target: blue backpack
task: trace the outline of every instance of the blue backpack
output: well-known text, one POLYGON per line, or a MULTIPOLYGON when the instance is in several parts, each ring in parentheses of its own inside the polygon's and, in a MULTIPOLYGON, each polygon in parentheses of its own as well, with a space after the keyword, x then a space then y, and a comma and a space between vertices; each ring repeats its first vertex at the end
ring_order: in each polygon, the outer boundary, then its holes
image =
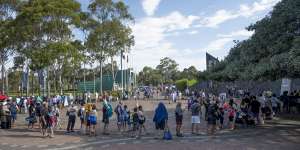
POLYGON ((108 104, 107 107, 108 114, 106 114, 110 117, 112 117, 113 113, 113 110, 111 104, 108 104))

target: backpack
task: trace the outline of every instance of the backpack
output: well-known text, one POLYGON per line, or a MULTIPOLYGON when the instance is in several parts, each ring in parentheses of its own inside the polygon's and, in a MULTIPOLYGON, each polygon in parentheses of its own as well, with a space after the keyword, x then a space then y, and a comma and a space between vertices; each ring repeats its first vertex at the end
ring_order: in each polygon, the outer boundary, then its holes
POLYGON ((109 104, 108 103, 106 110, 107 108, 107 113, 108 117, 112 117, 113 113, 112 110, 112 106, 109 104))
POLYGON ((122 106, 118 105, 114 110, 114 112, 118 115, 120 115, 119 108, 122 106))
POLYGON ((17 111, 17 106, 13 104, 10 106, 10 109, 11 113, 16 113, 17 111))
POLYGON ((77 113, 77 116, 80 117, 82 113, 81 109, 79 109, 77 113))
POLYGON ((138 115, 135 111, 132 116, 132 120, 135 124, 136 123, 139 121, 138 115))

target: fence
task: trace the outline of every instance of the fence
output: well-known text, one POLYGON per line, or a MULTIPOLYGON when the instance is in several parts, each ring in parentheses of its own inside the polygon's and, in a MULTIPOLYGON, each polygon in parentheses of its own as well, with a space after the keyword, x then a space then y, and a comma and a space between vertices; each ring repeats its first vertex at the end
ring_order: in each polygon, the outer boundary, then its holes
MULTIPOLYGON (((199 89, 201 89, 211 93, 217 94, 222 93, 226 93, 230 94, 238 92, 240 90, 247 91, 253 94, 257 95, 263 92, 263 91, 270 90, 274 93, 278 95, 280 95, 281 89, 282 80, 277 80, 275 81, 244 81, 226 82, 208 81, 204 81, 197 84, 194 88, 199 89)), ((300 90, 300 79, 290 79, 292 80, 291 85, 291 91, 298 90, 300 90)))

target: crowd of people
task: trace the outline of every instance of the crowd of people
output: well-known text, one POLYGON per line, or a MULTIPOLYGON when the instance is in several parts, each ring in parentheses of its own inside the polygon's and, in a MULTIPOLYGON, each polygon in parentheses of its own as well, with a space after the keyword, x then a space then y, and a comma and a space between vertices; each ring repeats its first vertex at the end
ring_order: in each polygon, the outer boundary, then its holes
MULTIPOLYGON (((38 124, 41 134, 45 137, 53 138, 55 130, 63 128, 61 119, 62 115, 66 115, 67 119, 66 134, 70 134, 75 131, 76 118, 80 119, 80 132, 92 136, 96 136, 96 132, 101 117, 103 124, 102 134, 106 135, 110 134, 109 130, 111 117, 115 114, 117 126, 119 132, 129 132, 131 136, 137 138, 141 137, 142 133, 147 133, 146 126, 146 116, 141 105, 137 105, 135 108, 130 108, 121 101, 118 102, 115 108, 113 108, 110 101, 106 99, 102 99, 102 105, 97 105, 94 103, 80 103, 79 106, 68 101, 68 98, 60 96, 55 96, 50 98, 44 97, 32 97, 27 99, 13 100, 9 99, 1 103, 0 111, 1 129, 8 129, 15 126, 15 122, 18 113, 28 113, 26 120, 28 124, 28 128, 34 128, 34 124, 38 124), (66 114, 61 114, 64 106, 67 108, 66 114), (98 110, 102 110, 102 117, 98 115, 98 110)), ((236 98, 230 96, 226 98, 199 91, 186 95, 187 101, 175 97, 174 103, 177 103, 174 112, 175 117, 174 121, 176 124, 176 137, 183 137, 185 133, 181 132, 185 117, 190 113, 191 134, 200 135, 200 124, 206 124, 207 129, 206 131, 208 135, 213 135, 218 130, 227 129, 234 130, 237 126, 246 127, 264 124, 265 119, 270 119, 282 112, 290 113, 295 111, 294 105, 299 110, 298 101, 300 97, 300 92, 295 91, 288 95, 287 91, 278 97, 270 91, 257 95, 251 95, 251 93, 245 93, 242 97, 236 98)), ((154 112, 153 120, 158 138, 163 136, 166 131, 170 133, 169 113, 165 103, 160 102, 154 112)))

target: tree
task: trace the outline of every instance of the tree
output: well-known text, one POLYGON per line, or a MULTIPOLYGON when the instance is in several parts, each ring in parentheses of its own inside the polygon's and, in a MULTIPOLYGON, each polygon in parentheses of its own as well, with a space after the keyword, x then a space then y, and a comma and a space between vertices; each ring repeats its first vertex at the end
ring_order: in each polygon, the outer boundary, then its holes
POLYGON ((198 70, 193 66, 188 67, 190 68, 184 68, 182 72, 180 73, 180 77, 179 77, 180 79, 185 78, 190 79, 188 80, 197 79, 198 75, 198 70))
POLYGON ((10 55, 13 53, 14 47, 14 43, 13 45, 14 39, 14 34, 13 36, 14 31, 14 27, 12 26, 12 22, 15 18, 14 15, 17 14, 17 9, 19 3, 21 3, 17 0, 1 0, 0 3, 0 59, 1 69, 2 89, 2 93, 4 93, 5 85, 5 79, 4 81, 5 75, 5 64, 8 59, 9 55, 10 55))
POLYGON ((178 65, 175 60, 173 60, 167 57, 166 57, 162 59, 161 58, 160 63, 156 68, 163 76, 163 82, 165 83, 169 83, 175 81, 175 77, 176 77, 175 75, 178 70, 178 65))
POLYGON ((71 38, 72 34, 71 27, 79 26, 80 22, 80 4, 74 0, 54 0, 50 1, 46 0, 27 0, 20 8, 19 13, 16 17, 14 24, 16 28, 16 43, 18 46, 18 53, 24 57, 30 60, 30 69, 34 71, 40 70, 50 66, 56 60, 61 58, 64 59, 65 55, 75 54, 74 53, 71 42, 71 38))
MULTIPOLYGON (((90 52, 95 59, 99 61, 100 67, 100 83, 101 81, 100 90, 101 95, 102 93, 102 79, 103 69, 102 71, 104 61, 108 56, 111 57, 115 56, 118 52, 128 50, 133 44, 133 37, 131 34, 131 29, 125 24, 128 22, 133 20, 132 16, 128 13, 128 7, 121 1, 115 2, 111 0, 93 0, 88 7, 90 15, 94 20, 94 24, 90 26, 89 30, 90 34, 88 35, 87 44, 88 49, 89 48, 90 52)), ((113 68, 113 64, 112 67, 112 73, 114 73, 113 68)), ((114 59, 111 59, 111 65, 112 63, 114 59)))
POLYGON ((247 30, 254 31, 254 34, 247 40, 239 42, 231 49, 228 56, 222 61, 211 71, 206 73, 209 79, 218 80, 234 81, 235 80, 274 80, 286 77, 297 77, 300 75, 299 66, 299 53, 300 19, 300 1, 288 0, 283 0, 274 7, 272 12, 261 20, 247 27, 247 30))

